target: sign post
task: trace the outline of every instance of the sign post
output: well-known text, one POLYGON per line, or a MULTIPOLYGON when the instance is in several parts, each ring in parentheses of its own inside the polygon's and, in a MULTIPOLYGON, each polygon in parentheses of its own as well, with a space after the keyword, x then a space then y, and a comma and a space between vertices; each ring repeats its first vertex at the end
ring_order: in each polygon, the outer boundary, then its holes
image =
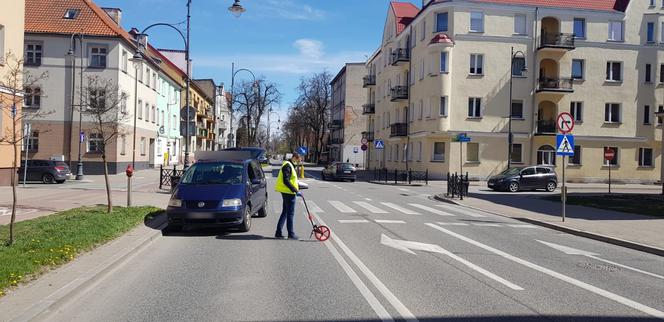
POLYGON ((615 151, 611 148, 607 148, 604 152, 604 160, 609 161, 608 164, 609 171, 608 184, 608 193, 611 194, 611 170, 612 166, 611 162, 615 157, 615 151))
POLYGON ((25 133, 24 137, 25 145, 24 143, 25 151, 23 178, 23 188, 27 187, 26 186, 27 176, 27 169, 28 157, 29 151, 31 147, 30 145, 31 135, 31 123, 26 123, 25 126, 25 133))
POLYGON ((467 136, 467 133, 460 133, 453 139, 458 142, 459 142, 460 154, 460 175, 463 175, 463 143, 466 142, 471 142, 471 138, 467 136))
POLYGON ((568 135, 574 127, 574 119, 572 115, 566 111, 558 115, 557 120, 557 128, 562 134, 557 135, 556 154, 562 156, 562 186, 561 191, 562 213, 562 221, 565 222, 566 216, 566 207, 567 189, 565 176, 566 160, 566 156, 574 156, 574 136, 568 135))

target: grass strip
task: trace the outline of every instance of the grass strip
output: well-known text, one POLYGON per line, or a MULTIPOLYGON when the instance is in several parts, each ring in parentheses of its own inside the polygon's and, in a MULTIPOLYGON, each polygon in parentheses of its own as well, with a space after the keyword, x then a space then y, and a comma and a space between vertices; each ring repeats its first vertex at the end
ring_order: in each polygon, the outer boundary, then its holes
POLYGON ((107 214, 104 206, 77 208, 30 220, 15 223, 15 243, 11 247, 5 244, 9 234, 9 225, 0 225, 0 237, 2 241, 0 248, 0 296, 4 295, 6 290, 23 282, 31 280, 45 272, 73 260, 76 256, 108 242, 122 235, 145 221, 150 220, 162 211, 155 207, 115 208, 112 214, 107 214))

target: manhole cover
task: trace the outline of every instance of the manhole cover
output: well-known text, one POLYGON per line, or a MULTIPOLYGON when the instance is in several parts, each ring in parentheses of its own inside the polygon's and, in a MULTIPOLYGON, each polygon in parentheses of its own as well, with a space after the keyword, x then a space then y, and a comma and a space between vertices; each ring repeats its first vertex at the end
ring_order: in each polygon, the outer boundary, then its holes
POLYGON ((578 266, 585 269, 606 272, 616 272, 621 270, 617 267, 612 265, 604 264, 584 263, 580 263, 576 265, 578 266))

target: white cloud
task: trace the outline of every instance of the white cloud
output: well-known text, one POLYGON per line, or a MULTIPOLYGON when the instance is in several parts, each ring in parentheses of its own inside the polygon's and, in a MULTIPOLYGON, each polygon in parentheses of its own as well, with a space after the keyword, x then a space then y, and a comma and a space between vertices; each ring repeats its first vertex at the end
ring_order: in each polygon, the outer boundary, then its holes
POLYGON ((292 45, 299 50, 300 54, 304 57, 315 59, 320 59, 324 55, 323 48, 323 43, 319 41, 311 39, 297 39, 292 45))
POLYGON ((327 14, 323 10, 317 9, 308 5, 301 5, 291 0, 267 0, 265 3, 260 5, 261 10, 263 10, 265 14, 276 16, 286 19, 293 20, 323 20, 327 14))

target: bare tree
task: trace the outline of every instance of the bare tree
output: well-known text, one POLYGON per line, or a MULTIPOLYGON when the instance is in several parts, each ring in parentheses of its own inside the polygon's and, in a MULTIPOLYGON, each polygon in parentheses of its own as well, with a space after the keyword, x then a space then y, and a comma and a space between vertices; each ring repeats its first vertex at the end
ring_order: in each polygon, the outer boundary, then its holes
POLYGON ((111 80, 104 79, 98 76, 91 76, 87 78, 87 86, 83 87, 83 93, 84 101, 80 111, 83 115, 90 123, 90 139, 94 139, 95 144, 92 148, 95 152, 100 153, 103 162, 105 183, 107 198, 107 212, 111 213, 113 209, 108 173, 107 158, 107 147, 116 140, 117 136, 125 133, 122 123, 128 120, 128 114, 126 110, 122 110, 123 106, 127 105, 122 103, 128 99, 127 94, 123 93, 111 80))
POLYGON ((21 131, 23 123, 29 120, 42 117, 50 112, 39 110, 30 111, 17 107, 21 105, 21 101, 25 99, 24 95, 29 95, 28 98, 40 97, 41 93, 39 87, 37 87, 38 83, 48 77, 48 73, 44 73, 38 76, 34 76, 29 73, 23 71, 24 60, 15 56, 9 51, 3 58, 5 62, 5 74, 4 78, 0 79, 0 89, 9 92, 8 95, 0 95, 0 118, 7 116, 11 120, 11 124, 5 129, 0 129, 6 131, 0 135, 0 144, 4 144, 12 146, 13 153, 11 182, 12 190, 12 207, 9 228, 9 237, 7 244, 12 245, 15 239, 14 232, 14 227, 16 216, 17 194, 17 170, 18 166, 17 161, 20 157, 19 146, 26 140, 25 133, 21 131))
POLYGON ((259 134, 259 127, 262 118, 271 105, 279 103, 281 99, 281 95, 275 83, 269 82, 262 78, 254 82, 242 82, 235 91, 237 93, 234 101, 235 105, 235 110, 238 111, 240 119, 245 123, 238 126, 245 126, 246 130, 247 146, 252 146, 257 144, 257 137, 259 134))
POLYGON ((314 135, 315 140, 314 145, 314 162, 319 162, 325 143, 325 137, 330 113, 331 103, 331 89, 329 85, 333 76, 329 72, 326 71, 314 74, 309 78, 302 79, 298 88, 299 94, 295 107, 298 111, 299 116, 305 123, 314 135))

